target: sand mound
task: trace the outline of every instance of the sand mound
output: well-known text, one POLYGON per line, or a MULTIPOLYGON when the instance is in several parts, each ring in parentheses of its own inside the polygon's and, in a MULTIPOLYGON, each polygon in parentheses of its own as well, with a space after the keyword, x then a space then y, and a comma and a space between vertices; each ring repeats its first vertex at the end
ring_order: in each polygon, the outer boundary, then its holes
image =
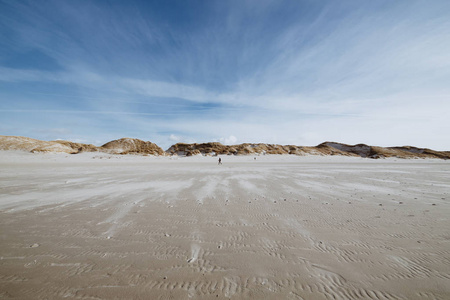
POLYGON ((176 144, 170 147, 166 152, 171 155, 184 155, 189 156, 197 154, 201 154, 206 156, 223 155, 254 155, 277 154, 282 155, 286 154, 295 155, 333 155, 354 156, 358 156, 358 154, 331 146, 324 143, 316 147, 310 147, 290 145, 265 144, 263 143, 247 143, 236 145, 223 145, 217 142, 215 143, 188 144, 180 143, 176 144))
POLYGON ((60 144, 71 148, 78 151, 77 152, 77 153, 82 152, 94 152, 99 151, 98 147, 94 146, 96 145, 88 144, 76 143, 68 141, 59 140, 55 141, 55 142, 60 144))
POLYGON ((85 144, 59 140, 55 141, 43 141, 25 137, 11 136, 0 136, 0 150, 18 150, 36 153, 43 152, 63 153, 76 154, 82 152, 105 152, 115 154, 140 154, 161 155, 165 155, 164 151, 154 143, 144 141, 137 139, 122 138, 122 139, 111 141, 100 147, 90 144, 85 144))
POLYGON ((355 155, 362 157, 375 158, 384 158, 388 157, 407 158, 429 158, 450 159, 450 151, 435 151, 430 149, 413 147, 412 146, 394 147, 382 147, 365 145, 365 144, 350 145, 333 142, 326 142, 319 145, 318 147, 327 147, 337 149, 342 152, 355 155))
POLYGON ((165 153, 160 147, 155 144, 151 142, 146 142, 138 139, 126 138, 115 140, 107 143, 100 147, 102 151, 111 153, 116 154, 140 154, 161 155, 165 155, 165 153))
POLYGON ((115 154, 167 155, 189 156, 200 155, 206 156, 227 155, 263 155, 267 154, 292 155, 313 155, 328 156, 332 155, 349 156, 368 158, 385 158, 392 157, 409 159, 412 158, 423 158, 450 159, 450 151, 437 151, 425 148, 419 148, 411 146, 393 147, 384 147, 372 146, 364 144, 350 145, 334 142, 325 142, 316 146, 306 146, 284 145, 257 143, 245 143, 237 145, 224 145, 218 142, 185 144, 187 143, 179 143, 172 145, 166 152, 154 143, 131 138, 123 138, 109 142, 100 147, 89 144, 74 143, 69 141, 42 141, 26 137, 8 136, 0 136, 0 150, 19 150, 33 152, 58 152, 74 154, 82 152, 93 152, 97 151, 115 154))
POLYGON ((178 143, 170 147, 166 152, 171 155, 184 155, 189 156, 199 154, 208 156, 221 155, 250 155, 255 154, 259 155, 270 154, 287 154, 304 155, 310 153, 309 147, 303 147, 290 145, 286 146, 281 145, 257 143, 255 144, 247 143, 236 145, 226 145, 216 142, 210 143, 202 143, 198 144, 196 143, 192 144, 178 143))
POLYGON ((388 149, 395 151, 402 151, 402 153, 406 153, 408 152, 412 154, 416 157, 431 157, 443 159, 449 159, 450 157, 450 151, 437 151, 425 148, 419 148, 411 146, 403 146, 401 147, 391 147, 388 149))
POLYGON ((66 141, 43 141, 25 137, 11 136, 0 136, 0 150, 16 150, 27 151, 35 153, 42 152, 59 152, 64 153, 75 154, 84 151, 92 152, 93 151, 97 151, 97 147, 93 145, 77 143, 66 141))
POLYGON ((364 144, 350 145, 334 142, 325 142, 314 147, 310 147, 290 145, 284 145, 257 143, 247 143, 236 145, 223 145, 217 142, 211 143, 190 144, 180 143, 171 146, 166 152, 170 155, 190 156, 200 154, 205 156, 224 155, 260 155, 271 154, 312 155, 320 155, 325 156, 332 155, 351 156, 367 158, 385 158, 389 157, 406 158, 429 158, 450 159, 450 151, 436 151, 429 149, 409 146, 397 147, 385 147, 371 146, 364 144))

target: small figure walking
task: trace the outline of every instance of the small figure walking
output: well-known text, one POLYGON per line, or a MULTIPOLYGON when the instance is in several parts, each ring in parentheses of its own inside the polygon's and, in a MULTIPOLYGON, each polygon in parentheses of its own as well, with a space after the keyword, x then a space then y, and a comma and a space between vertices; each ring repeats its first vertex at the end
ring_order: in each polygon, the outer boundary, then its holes
POLYGON ((221 165, 222 163, 221 158, 219 158, 218 163, 218 165, 221 165))

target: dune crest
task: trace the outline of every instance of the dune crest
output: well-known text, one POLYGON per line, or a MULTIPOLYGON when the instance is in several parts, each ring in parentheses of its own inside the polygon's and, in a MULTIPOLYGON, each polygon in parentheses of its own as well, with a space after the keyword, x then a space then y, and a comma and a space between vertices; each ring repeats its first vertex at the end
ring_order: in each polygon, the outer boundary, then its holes
POLYGON ((296 155, 318 155, 322 156, 335 155, 360 157, 373 159, 393 157, 402 158, 429 158, 450 159, 450 151, 436 151, 429 149, 409 146, 397 147, 385 147, 371 146, 363 144, 350 145, 334 142, 325 142, 316 146, 306 146, 284 145, 257 143, 247 143, 236 145, 224 145, 217 142, 212 143, 195 143, 191 144, 179 143, 171 146, 166 152, 167 154, 184 156, 203 155, 209 156, 220 155, 254 155, 277 154, 281 155, 285 154, 296 155))
POLYGON ((285 145, 258 143, 245 143, 237 145, 224 145, 218 142, 200 143, 191 143, 193 144, 180 143, 174 144, 165 151, 153 142, 132 138, 123 138, 111 141, 99 147, 89 144, 77 143, 59 140, 55 141, 43 141, 25 137, 11 136, 0 136, 0 150, 18 150, 32 152, 50 152, 76 154, 83 152, 104 152, 112 154, 129 154, 152 155, 163 156, 167 155, 188 156, 200 155, 205 156, 228 155, 264 155, 268 154, 289 155, 314 155, 325 156, 334 155, 359 157, 376 159, 392 157, 409 159, 412 158, 423 158, 450 159, 450 151, 437 151, 426 148, 421 148, 410 146, 382 147, 363 144, 350 145, 334 142, 325 142, 315 146, 307 146, 285 145))
POLYGON ((117 140, 111 141, 107 143, 100 147, 100 150, 104 152, 109 152, 115 154, 139 154, 160 155, 166 155, 162 148, 153 143, 148 141, 146 142, 138 139, 128 138, 123 138, 117 140))
POLYGON ((75 154, 83 152, 104 152, 114 154, 136 154, 159 155, 165 155, 165 153, 160 147, 153 143, 143 141, 138 139, 126 138, 111 141, 99 147, 91 144, 75 143, 74 142, 58 140, 54 141, 43 141, 26 137, 10 136, 0 136, 0 150, 18 150, 36 153, 43 153, 47 152, 75 154))
POLYGON ((0 136, 0 150, 18 150, 31 152, 35 153, 42 152, 59 152, 64 153, 75 154, 81 152, 90 152, 97 151, 97 147, 93 145, 89 144, 84 144, 67 141, 43 141, 35 139, 25 137, 15 136, 0 136))

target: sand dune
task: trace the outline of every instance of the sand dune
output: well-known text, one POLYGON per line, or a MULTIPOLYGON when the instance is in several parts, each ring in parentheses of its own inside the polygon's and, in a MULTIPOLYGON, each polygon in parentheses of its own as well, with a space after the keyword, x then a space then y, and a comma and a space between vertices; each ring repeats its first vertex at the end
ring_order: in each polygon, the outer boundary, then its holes
POLYGON ((171 155, 191 156, 198 155, 264 155, 268 154, 291 155, 296 155, 303 156, 307 155, 332 156, 336 155, 369 158, 387 158, 391 157, 402 158, 427 158, 450 159, 450 151, 436 151, 429 149, 409 146, 397 147, 383 147, 371 146, 363 144, 353 145, 349 145, 333 142, 325 142, 317 146, 305 146, 285 145, 267 144, 259 143, 253 144, 247 143, 236 145, 223 145, 220 143, 215 142, 213 143, 190 144, 178 143, 172 146, 165 152, 171 155))
POLYGON ((123 138, 121 139, 112 141, 107 143, 100 147, 100 150, 104 152, 109 152, 115 154, 139 154, 160 155, 164 155, 165 153, 160 147, 155 144, 150 142, 146 142, 138 139, 123 138))
POLYGON ((200 155, 205 156, 228 155, 258 155, 275 154, 284 155, 284 154, 304 156, 305 155, 313 155, 328 156, 332 155, 349 156, 369 158, 386 158, 390 157, 403 158, 427 158, 450 159, 450 151, 436 151, 429 149, 409 146, 397 147, 383 147, 371 146, 363 144, 353 145, 349 145, 333 142, 325 142, 315 147, 307 146, 283 145, 257 143, 255 144, 247 143, 236 145, 223 145, 217 142, 196 144, 198 143, 191 144, 177 143, 165 151, 152 142, 129 138, 123 138, 109 142, 99 147, 89 144, 74 143, 67 141, 41 141, 24 137, 8 136, 0 136, 0 150, 22 150, 35 153, 50 152, 58 153, 58 152, 74 154, 85 152, 102 152, 114 154, 168 155, 183 156, 191 156, 200 155))
POLYGON ((126 138, 111 141, 99 147, 90 144, 74 143, 74 142, 58 140, 54 141, 43 141, 25 137, 9 136, 0 136, 0 150, 20 150, 35 153, 61 153, 76 154, 84 152, 102 152, 114 154, 137 154, 160 155, 165 155, 165 153, 160 147, 153 143, 143 141, 138 139, 126 138))
POLYGON ((450 298, 450 184, 450 164, 443 160, 369 160, 357 157, 265 155, 254 159, 248 156, 222 156, 224 164, 218 167, 216 157, 163 157, 121 156, 102 153, 82 153, 78 155, 35 154, 3 150, 0 154, 0 224, 2 240, 0 244, 0 298, 33 299, 75 298, 80 299, 442 299, 450 298))
POLYGON ((97 147, 93 145, 87 144, 75 143, 67 141, 43 141, 25 137, 13 136, 0 136, 0 150, 18 150, 30 152, 35 153, 43 153, 47 152, 56 153, 64 153, 73 154, 83 152, 88 152, 97 151, 97 147))

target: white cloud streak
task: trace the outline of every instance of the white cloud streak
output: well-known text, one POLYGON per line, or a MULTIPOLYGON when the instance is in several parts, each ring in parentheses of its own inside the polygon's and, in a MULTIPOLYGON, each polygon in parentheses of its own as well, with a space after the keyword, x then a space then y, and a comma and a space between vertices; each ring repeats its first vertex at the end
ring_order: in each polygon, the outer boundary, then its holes
MULTIPOLYGON (((164 143, 175 139, 203 141, 212 140, 230 142, 232 137, 240 141, 303 144, 317 144, 327 139, 351 143, 363 142, 380 145, 405 144, 450 149, 442 133, 450 129, 446 114, 450 109, 450 52, 450 16, 447 3, 438 1, 431 5, 419 1, 391 3, 385 6, 359 5, 353 11, 347 2, 331 2, 321 8, 307 22, 295 18, 276 30, 267 25, 271 11, 277 9, 277 3, 268 1, 256 7, 250 1, 238 7, 227 7, 222 23, 205 24, 197 31, 188 32, 167 28, 147 17, 137 9, 128 10, 129 17, 122 17, 115 9, 105 10, 96 4, 84 4, 78 9, 68 3, 56 5, 69 23, 65 29, 58 29, 42 16, 42 12, 21 4, 14 4, 28 19, 27 24, 9 19, 19 38, 15 43, 39 49, 58 62, 62 69, 54 71, 0 67, 0 81, 7 84, 45 83, 58 86, 55 99, 75 96, 64 92, 64 85, 83 91, 83 108, 51 109, 35 107, 30 109, 3 106, 0 112, 84 115, 103 115, 126 128, 123 133, 149 134, 164 143), (52 37, 66 42, 57 47, 48 42, 52 37), (216 105, 203 111, 196 109, 194 104, 216 105), (93 25, 97 31, 88 36, 93 25)), ((32 97, 20 95, 31 103, 32 97)))

